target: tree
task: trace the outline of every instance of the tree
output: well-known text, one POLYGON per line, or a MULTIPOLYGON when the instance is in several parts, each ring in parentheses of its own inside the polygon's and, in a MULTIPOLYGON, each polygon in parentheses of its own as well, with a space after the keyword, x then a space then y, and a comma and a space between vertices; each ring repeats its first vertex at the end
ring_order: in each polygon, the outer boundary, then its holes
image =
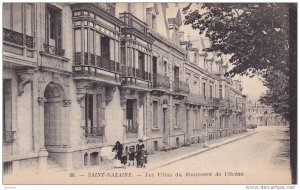
POLYGON ((204 34, 211 40, 211 47, 205 49, 209 52, 220 52, 224 54, 232 55, 229 61, 235 66, 226 75, 232 76, 239 74, 251 75, 263 73, 271 66, 275 69, 279 69, 288 75, 288 41, 289 23, 288 4, 264 3, 240 3, 236 4, 222 3, 204 3, 194 8, 192 3, 183 9, 187 14, 184 22, 186 25, 191 24, 193 29, 199 30, 199 34, 204 34))
POLYGON ((222 52, 220 53, 231 55, 230 61, 234 66, 231 70, 226 73, 228 76, 243 75, 253 76, 257 73, 263 77, 264 83, 268 90, 265 96, 261 98, 261 102, 272 106, 276 112, 284 115, 287 120, 289 120, 288 116, 289 108, 289 92, 288 88, 289 76, 289 8, 288 4, 266 3, 204 3, 202 4, 190 4, 182 10, 188 13, 186 14, 184 24, 191 24, 193 29, 199 30, 199 33, 204 35, 210 39, 212 45, 205 51, 212 52, 222 52))
POLYGON ((283 116, 286 120, 289 120, 289 105, 288 103, 290 98, 289 95, 289 77, 279 70, 269 69, 264 76, 264 82, 263 80, 264 85, 268 87, 268 89, 265 95, 260 98, 260 102, 261 102, 266 105, 272 106, 274 112, 279 114, 283 116))
POLYGON ((219 52, 231 55, 230 61, 235 67, 226 74, 230 76, 238 75, 248 75, 252 76, 256 74, 262 75, 264 80, 264 84, 268 89, 267 93, 260 99, 262 102, 273 107, 274 111, 283 115, 286 119, 290 121, 291 140, 290 147, 291 145, 290 155, 292 174, 292 183, 297 183, 297 117, 297 106, 296 108, 297 100, 297 75, 296 71, 297 27, 297 4, 273 3, 242 3, 236 4, 222 3, 203 3, 194 8, 196 4, 190 4, 182 10, 187 12, 184 23, 191 24, 193 29, 199 30, 199 34, 204 34, 211 40, 211 47, 205 49, 209 52, 219 52))

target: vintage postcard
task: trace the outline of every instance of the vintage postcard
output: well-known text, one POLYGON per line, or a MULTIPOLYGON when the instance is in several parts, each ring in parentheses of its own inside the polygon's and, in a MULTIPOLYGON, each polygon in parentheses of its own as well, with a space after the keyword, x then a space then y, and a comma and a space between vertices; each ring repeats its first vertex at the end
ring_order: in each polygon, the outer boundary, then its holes
POLYGON ((297 170, 295 166, 297 137, 290 105, 291 96, 296 100, 296 92, 289 91, 296 69, 291 53, 296 48, 290 41, 297 26, 293 24, 294 14, 297 14, 297 5, 285 3, 217 3, 127 2, 76 3, 64 2, 16 3, 4 2, 2 6, 3 53, 2 58, 2 105, 3 109, 2 180, 3 185, 32 184, 249 184, 295 184, 297 170))

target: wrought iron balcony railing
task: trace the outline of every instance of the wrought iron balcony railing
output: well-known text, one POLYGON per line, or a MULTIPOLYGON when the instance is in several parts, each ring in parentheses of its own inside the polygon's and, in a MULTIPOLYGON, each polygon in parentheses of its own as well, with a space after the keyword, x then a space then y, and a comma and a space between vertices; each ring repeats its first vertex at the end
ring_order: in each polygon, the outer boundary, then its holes
POLYGON ((142 21, 130 13, 125 13, 127 12, 120 14, 120 18, 126 25, 128 27, 134 28, 144 33, 145 34, 147 34, 148 30, 147 24, 142 21))
POLYGON ((15 141, 14 137, 15 131, 4 131, 3 134, 3 139, 4 143, 13 143, 15 141))
POLYGON ((3 29, 3 40, 8 42, 23 46, 25 41, 25 46, 31 48, 33 48, 33 37, 26 35, 23 34, 15 31, 4 28, 3 29))
POLYGON ((57 47, 46 44, 44 44, 44 49, 46 53, 47 51, 47 53, 59 56, 62 56, 62 58, 65 54, 65 50, 57 48, 57 47))
POLYGON ((85 137, 93 137, 104 136, 104 131, 105 131, 104 129, 106 128, 102 127, 84 127, 84 133, 85 137))
POLYGON ((220 106, 220 99, 218 98, 213 98, 213 102, 212 100, 214 106, 220 106))
MULTIPOLYGON (((90 66, 90 67, 99 69, 107 71, 114 73, 121 73, 122 69, 122 67, 120 63, 110 60, 100 56, 88 53, 86 53, 78 52, 74 54, 74 67, 79 68, 79 66, 86 67, 90 66)), ((95 69, 90 69, 86 72, 91 72, 96 71, 95 69)), ((75 72, 83 71, 82 69, 78 70, 75 69, 75 72)))
POLYGON ((174 81, 174 87, 173 85, 174 92, 179 93, 181 93, 188 94, 190 91, 188 83, 181 81, 174 81))
POLYGON ((124 67, 122 71, 123 77, 127 78, 134 77, 132 78, 137 78, 142 80, 149 81, 151 80, 151 74, 145 71, 129 66, 125 67, 124 67))
POLYGON ((162 75, 158 73, 153 73, 153 86, 156 88, 161 88, 167 90, 170 88, 170 78, 164 75, 162 75))

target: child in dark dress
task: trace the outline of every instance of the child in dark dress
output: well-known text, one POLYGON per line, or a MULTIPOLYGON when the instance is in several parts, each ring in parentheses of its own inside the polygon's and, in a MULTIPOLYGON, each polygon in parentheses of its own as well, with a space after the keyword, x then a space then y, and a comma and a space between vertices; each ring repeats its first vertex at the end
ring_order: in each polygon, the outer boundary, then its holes
POLYGON ((127 163, 128 150, 128 146, 127 145, 123 151, 122 150, 121 163, 123 168, 125 168, 127 163))
POLYGON ((133 165, 134 166, 135 152, 135 146, 130 146, 129 151, 129 161, 128 166, 133 165))
POLYGON ((140 156, 140 166, 142 167, 146 167, 147 159, 147 152, 145 148, 143 148, 140 156))

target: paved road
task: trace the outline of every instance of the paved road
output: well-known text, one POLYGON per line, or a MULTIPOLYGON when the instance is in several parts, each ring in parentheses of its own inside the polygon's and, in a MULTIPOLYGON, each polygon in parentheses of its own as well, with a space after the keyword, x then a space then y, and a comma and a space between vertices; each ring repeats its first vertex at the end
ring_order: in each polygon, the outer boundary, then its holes
POLYGON ((289 133, 288 128, 276 126, 260 127, 257 129, 259 133, 253 135, 235 142, 231 143, 209 151, 155 170, 155 172, 165 172, 167 171, 173 175, 177 173, 181 173, 183 177, 177 178, 179 184, 181 180, 183 183, 190 182, 202 184, 290 184, 291 180, 289 160, 289 133), (221 175, 219 176, 215 176, 218 171, 221 175))

